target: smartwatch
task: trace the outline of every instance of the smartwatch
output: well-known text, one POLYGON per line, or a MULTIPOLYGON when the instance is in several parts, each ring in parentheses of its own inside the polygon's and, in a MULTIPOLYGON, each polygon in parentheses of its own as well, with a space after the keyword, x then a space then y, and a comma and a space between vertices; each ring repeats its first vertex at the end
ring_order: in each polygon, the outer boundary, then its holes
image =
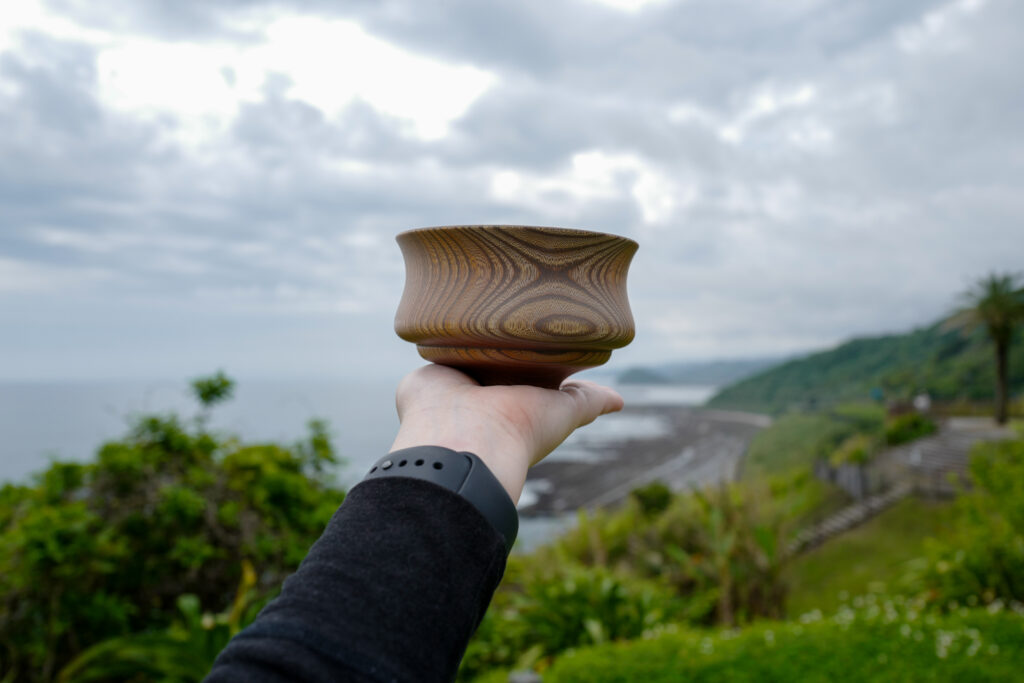
POLYGON ((378 460, 371 468, 363 481, 394 477, 412 478, 432 482, 461 496, 478 509, 504 539, 506 555, 510 553, 518 532, 519 522, 516 507, 507 492, 494 475, 478 456, 469 452, 459 452, 439 446, 418 446, 395 451, 378 460))

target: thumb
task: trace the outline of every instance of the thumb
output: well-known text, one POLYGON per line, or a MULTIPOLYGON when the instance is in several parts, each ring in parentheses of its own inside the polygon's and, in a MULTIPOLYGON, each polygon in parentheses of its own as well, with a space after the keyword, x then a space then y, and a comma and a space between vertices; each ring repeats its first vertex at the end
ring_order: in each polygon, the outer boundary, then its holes
POLYGON ((559 391, 571 398, 574 418, 574 429, 592 422, 601 415, 619 411, 624 407, 624 400, 620 394, 611 388, 586 380, 571 380, 563 383, 559 391))
POLYGON ((621 410, 624 402, 621 396, 611 389, 586 380, 573 380, 563 383, 559 390, 545 392, 548 400, 542 411, 542 416, 538 423, 534 435, 531 464, 535 464, 553 450, 577 428, 592 422, 600 415, 621 410))

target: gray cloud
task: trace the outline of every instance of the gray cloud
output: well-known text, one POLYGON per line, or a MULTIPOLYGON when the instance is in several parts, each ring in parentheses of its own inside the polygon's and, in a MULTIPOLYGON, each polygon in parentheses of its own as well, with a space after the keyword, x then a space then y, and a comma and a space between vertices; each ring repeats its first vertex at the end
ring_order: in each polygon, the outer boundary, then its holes
MULTIPOLYGON (((420 3, 294 3, 295 10, 355 21, 368 33, 412 53, 489 71, 496 80, 438 140, 410 136, 408 122, 359 98, 332 113, 296 96, 288 73, 269 74, 257 97, 243 102, 226 127, 191 147, 180 140, 183 122, 170 113, 142 114, 112 107, 99 96, 99 46, 88 39, 40 29, 23 33, 18 48, 0 52, 0 317, 16 332, 0 336, 0 376, 140 374, 155 366, 171 376, 225 364, 255 375, 365 371, 353 358, 377 357, 398 365, 417 361, 389 329, 403 274, 393 234, 420 225, 492 221, 571 225, 625 234, 642 242, 629 283, 639 331, 635 345, 617 354, 621 362, 784 353, 830 344, 848 335, 904 329, 941 315, 969 280, 992 269, 1021 269, 1024 76, 1016 33, 1024 8, 1010 2, 667 2, 631 15, 588 2, 475 3, 467 1, 428 7, 420 3)), ((178 44, 255 45, 262 37, 240 19, 283 5, 258 2, 86 3, 61 0, 48 6, 80 27, 178 44)), ((339 64, 338 70, 371 69, 371 64, 339 64)))

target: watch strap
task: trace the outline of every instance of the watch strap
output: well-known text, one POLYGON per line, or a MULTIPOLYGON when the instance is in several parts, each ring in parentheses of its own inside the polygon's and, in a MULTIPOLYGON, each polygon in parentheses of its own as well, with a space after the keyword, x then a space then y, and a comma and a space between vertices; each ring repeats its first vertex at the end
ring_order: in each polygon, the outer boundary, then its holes
POLYGON ((479 510, 504 539, 506 555, 510 552, 518 533, 519 521, 516 507, 507 492, 490 470, 478 456, 469 452, 459 452, 439 446, 418 446, 395 451, 379 459, 371 468, 364 480, 394 477, 405 477, 432 482, 461 496, 479 510))

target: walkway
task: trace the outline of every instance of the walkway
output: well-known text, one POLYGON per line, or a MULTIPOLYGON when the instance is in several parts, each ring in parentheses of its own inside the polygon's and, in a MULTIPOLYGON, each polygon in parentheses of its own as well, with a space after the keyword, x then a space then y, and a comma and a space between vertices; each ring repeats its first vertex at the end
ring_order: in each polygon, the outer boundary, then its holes
POLYGON ((869 466, 869 476, 887 486, 910 485, 916 493, 932 496, 954 496, 959 487, 967 482, 970 454, 975 445, 984 441, 995 441, 1014 438, 1015 434, 1008 427, 997 427, 990 418, 950 418, 943 423, 938 433, 901 446, 890 449, 878 455, 869 466))
POLYGON ((833 537, 865 522, 908 495, 945 496, 954 495, 960 486, 966 485, 971 450, 978 442, 1008 439, 1015 436, 1011 428, 997 427, 990 418, 950 418, 943 423, 938 433, 901 446, 889 449, 876 456, 866 468, 866 478, 875 494, 850 505, 818 523, 799 532, 789 546, 789 553, 794 554, 815 547, 833 537))
POLYGON ((894 504, 912 492, 913 488, 905 484, 896 486, 885 492, 857 502, 840 510, 824 520, 799 532, 788 547, 789 554, 793 555, 815 547, 833 537, 865 522, 894 504))

